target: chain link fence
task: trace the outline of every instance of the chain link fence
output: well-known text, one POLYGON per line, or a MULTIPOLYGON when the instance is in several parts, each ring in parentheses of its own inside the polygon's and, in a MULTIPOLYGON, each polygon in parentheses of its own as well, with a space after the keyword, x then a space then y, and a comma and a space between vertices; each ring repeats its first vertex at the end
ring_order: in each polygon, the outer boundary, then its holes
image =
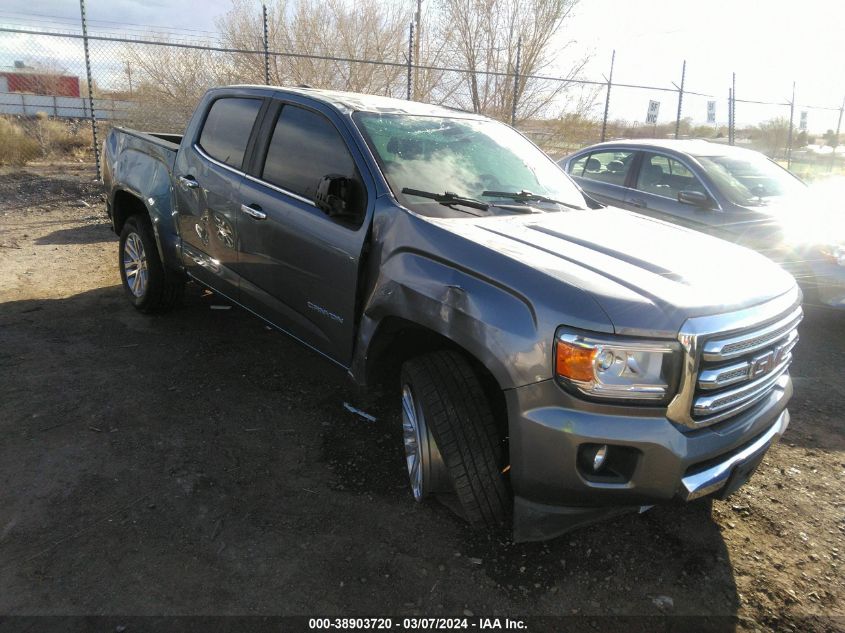
POLYGON ((508 72, 485 69, 465 69, 415 63, 412 24, 405 42, 397 42, 378 59, 340 57, 327 47, 305 50, 292 40, 284 51, 271 48, 266 9, 255 18, 246 48, 228 47, 198 36, 174 34, 136 37, 126 32, 89 35, 83 19, 82 32, 50 32, 38 28, 0 27, 0 143, 6 144, 5 162, 21 163, 57 152, 97 155, 97 145, 112 124, 160 132, 182 133, 201 95, 212 86, 235 84, 306 85, 321 88, 360 91, 478 111, 513 124, 555 158, 601 140, 632 137, 707 138, 725 142, 747 144, 785 162, 804 160, 833 166, 843 162, 836 156, 843 107, 818 107, 733 97, 727 89, 720 95, 697 92, 685 80, 685 72, 657 86, 627 84, 614 78, 612 62, 607 76, 596 79, 521 74, 519 49, 508 72), (794 149, 808 145, 807 112, 811 112, 814 129, 836 129, 829 152, 794 149), (633 101, 658 108, 643 121, 631 122, 615 114, 633 101), (749 128, 743 139, 736 139, 737 120, 749 128))

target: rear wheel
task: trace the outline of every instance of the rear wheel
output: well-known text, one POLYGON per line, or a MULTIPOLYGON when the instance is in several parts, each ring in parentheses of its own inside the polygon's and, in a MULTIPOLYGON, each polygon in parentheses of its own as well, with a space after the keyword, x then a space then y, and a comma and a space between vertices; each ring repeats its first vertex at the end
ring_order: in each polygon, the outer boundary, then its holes
POLYGON ((466 520, 475 527, 495 526, 502 523, 511 506, 511 498, 502 469, 504 448, 496 423, 479 377, 465 357, 454 351, 439 351, 409 360, 403 365, 401 373, 402 415, 406 460, 412 492, 418 501, 436 493, 453 493, 466 520))
POLYGON ((119 266, 124 289, 131 303, 140 311, 146 313, 164 312, 173 308, 181 297, 184 290, 184 281, 177 274, 166 270, 159 256, 149 217, 139 214, 128 217, 121 232, 119 247, 119 266))

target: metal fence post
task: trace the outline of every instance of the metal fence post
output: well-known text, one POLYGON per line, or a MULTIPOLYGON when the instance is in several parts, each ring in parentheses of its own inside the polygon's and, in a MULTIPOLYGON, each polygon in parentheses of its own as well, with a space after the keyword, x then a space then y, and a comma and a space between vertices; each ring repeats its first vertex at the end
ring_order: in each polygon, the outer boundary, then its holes
POLYGON ((409 26, 409 36, 407 62, 407 100, 411 100, 412 96, 412 80, 413 58, 414 32, 414 25, 412 21, 409 26))
POLYGON ((729 145, 733 145, 733 134, 732 111, 732 101, 733 97, 731 87, 728 90, 728 141, 729 145))
POLYGON ((420 98, 420 83, 419 76, 420 72, 421 46, 421 16, 422 0, 416 0, 416 10, 414 18, 415 24, 416 37, 414 41, 414 59, 416 63, 414 68, 413 87, 413 98, 419 100, 420 98))
POLYGON ((514 79, 514 85, 512 101, 511 122, 511 126, 515 126, 518 100, 519 81, 521 58, 521 35, 518 39, 517 47, 516 60, 514 79))
POLYGON ((792 96, 790 103, 790 114, 787 145, 787 169, 791 168, 792 147, 793 139, 794 108, 795 104, 795 91, 796 85, 793 81, 792 96))
POLYGON ((264 59, 264 65, 265 85, 270 85, 269 56, 268 20, 268 17, 266 4, 262 4, 263 22, 263 37, 264 59))
POLYGON ((682 107, 684 91, 686 60, 683 60, 681 82, 678 91, 678 103, 676 121, 675 132, 674 136, 676 140, 678 139, 682 112, 682 107))
POLYGON ((832 171, 834 167, 835 163, 836 155, 836 149, 839 145, 840 132, 843 115, 843 110, 845 110, 845 97, 843 97, 843 101, 841 106, 840 106, 838 119, 834 141, 834 143, 831 154, 831 161, 830 170, 832 171))
POLYGON ((736 98, 736 74, 734 71, 732 74, 732 86, 731 115, 731 145, 735 144, 736 140, 736 121, 735 117, 737 96, 736 98))
POLYGON ((609 112, 609 107, 612 84, 613 73, 615 62, 615 49, 613 49, 612 54, 609 76, 607 79, 606 97, 601 132, 601 142, 606 141, 606 131, 609 112))
POLYGON ((81 19, 84 53, 88 87, 88 98, 90 109, 90 117, 92 129, 93 148, 95 159, 97 180, 101 180, 101 172, 99 148, 97 130, 97 122, 94 109, 94 104, 91 68, 89 50, 89 44, 87 32, 87 25, 85 9, 85 0, 80 0, 81 19))

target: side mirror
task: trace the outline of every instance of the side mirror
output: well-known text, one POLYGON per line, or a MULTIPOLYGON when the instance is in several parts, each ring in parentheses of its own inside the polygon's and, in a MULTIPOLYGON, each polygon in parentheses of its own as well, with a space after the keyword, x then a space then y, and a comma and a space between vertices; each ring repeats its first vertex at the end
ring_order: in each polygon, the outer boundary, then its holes
POLYGON ((316 206, 331 217, 347 215, 352 211, 349 209, 352 190, 352 180, 346 177, 334 174, 321 177, 316 190, 315 199, 316 206))
POLYGON ((711 207, 711 200, 707 194, 697 191, 680 191, 677 196, 678 201, 682 203, 691 205, 706 209, 711 207))

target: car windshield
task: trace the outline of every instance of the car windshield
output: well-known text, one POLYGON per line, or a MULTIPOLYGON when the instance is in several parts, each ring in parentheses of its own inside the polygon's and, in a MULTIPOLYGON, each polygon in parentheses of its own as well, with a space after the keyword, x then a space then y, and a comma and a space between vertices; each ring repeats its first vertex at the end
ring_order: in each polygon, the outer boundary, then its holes
POLYGON ((496 121, 472 119, 358 112, 354 117, 394 193, 403 205, 425 214, 442 214, 443 204, 458 208, 463 212, 479 215, 525 212, 527 204, 545 211, 559 211, 569 207, 585 208, 585 200, 569 177, 546 155, 513 129, 496 121), (447 192, 459 198, 494 204, 487 210, 472 208, 442 198, 447 192), (437 194, 437 200, 403 192, 409 190, 437 194))
POLYGON ((806 187, 800 180, 772 161, 761 155, 748 154, 750 155, 696 156, 696 158, 723 194, 733 203, 743 206, 759 206, 766 203, 769 198, 786 196, 806 191, 806 187))

